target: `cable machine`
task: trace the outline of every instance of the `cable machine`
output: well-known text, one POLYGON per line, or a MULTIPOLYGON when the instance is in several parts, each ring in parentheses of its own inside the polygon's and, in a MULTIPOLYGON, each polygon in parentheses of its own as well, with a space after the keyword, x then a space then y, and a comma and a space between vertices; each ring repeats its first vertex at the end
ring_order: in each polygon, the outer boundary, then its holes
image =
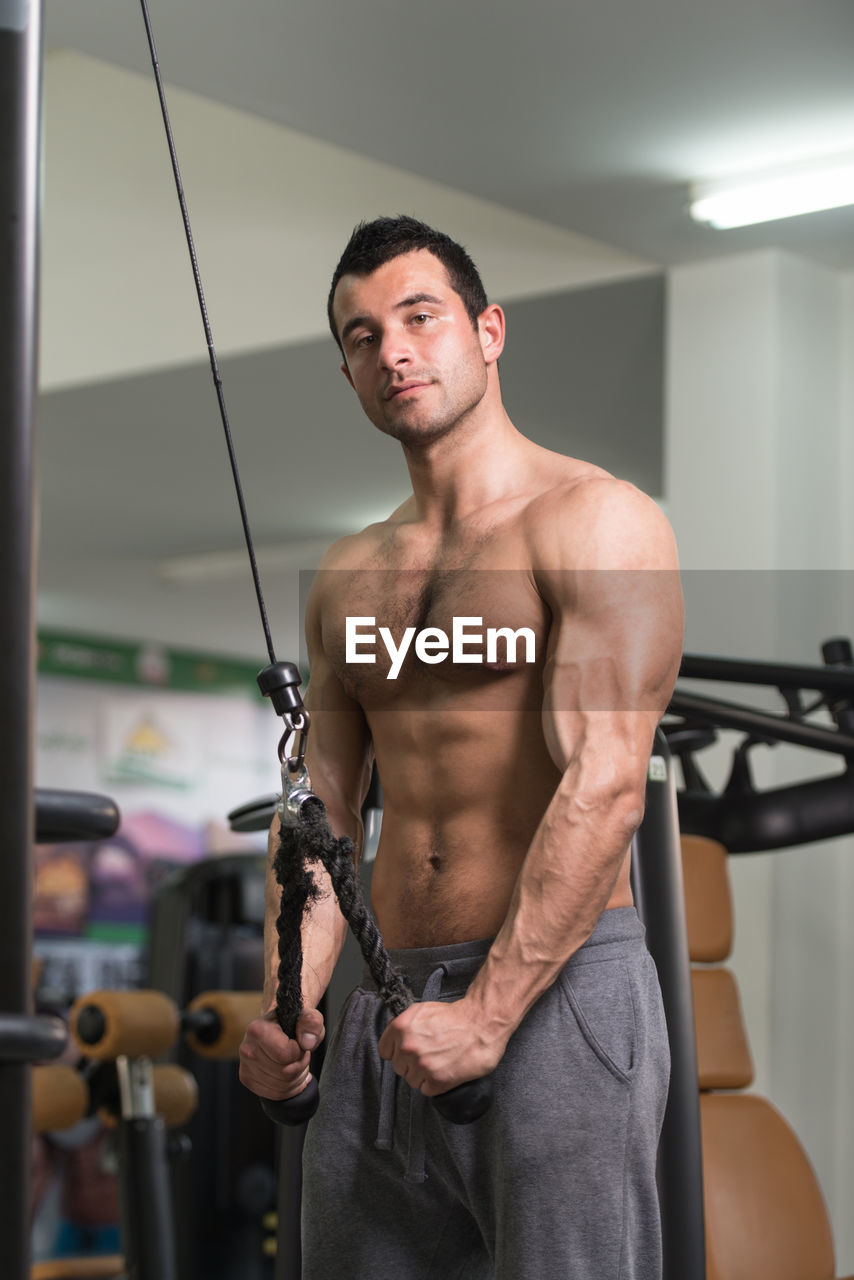
MULTIPOLYGON (((659 968, 671 1032, 674 1073, 660 1161, 666 1280, 705 1280, 695 1060, 678 845, 679 828, 721 839, 733 853, 789 845, 854 831, 854 672, 848 641, 831 641, 824 647, 825 668, 685 657, 682 678, 771 685, 780 689, 787 711, 780 717, 678 690, 656 747, 648 790, 647 818, 636 839, 634 883, 651 950, 659 968), (768 792, 756 791, 747 754, 758 742, 787 741, 844 756, 845 773, 768 792), (743 729, 747 738, 735 752, 730 780, 719 796, 706 781, 693 756, 717 727, 743 729), (680 761, 686 785, 677 798, 670 752, 680 761), (830 712, 836 729, 810 723, 810 715, 818 709, 830 712), (805 704, 804 690, 820 696, 805 704)), ((0 0, 0 589, 3 593, 0 738, 0 1052, 0 1179, 0 1250, 8 1280, 24 1280, 29 1272, 29 1062, 59 1054, 65 1041, 64 1027, 55 1020, 31 1016, 30 852, 34 837, 32 765, 34 681, 33 550, 34 430, 36 383, 41 25, 41 0, 0 0)), ((300 702, 275 709, 298 730, 300 702)))
POLYGON ((41 8, 39 0, 2 0, 0 7, 0 593, 2 597, 2 646, 0 652, 0 902, 4 918, 0 930, 0 1184, 0 1248, 9 1280, 23 1280, 29 1269, 30 1074, 27 1063, 38 1057, 56 1057, 65 1041, 61 1027, 31 1016, 30 852, 33 838, 32 783, 34 677, 33 634, 34 559, 33 548, 34 442, 33 422, 36 388, 41 8))

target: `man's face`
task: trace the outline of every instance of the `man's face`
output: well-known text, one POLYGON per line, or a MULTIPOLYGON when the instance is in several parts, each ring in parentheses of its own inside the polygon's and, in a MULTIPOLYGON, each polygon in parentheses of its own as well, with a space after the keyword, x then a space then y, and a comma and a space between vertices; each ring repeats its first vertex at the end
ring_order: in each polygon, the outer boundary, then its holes
POLYGON ((333 312, 345 359, 343 371, 356 392, 366 415, 380 430, 413 447, 441 437, 481 402, 487 387, 487 365, 479 331, 474 328, 459 295, 453 290, 443 265, 426 249, 397 256, 367 277, 344 275, 335 292, 333 312))

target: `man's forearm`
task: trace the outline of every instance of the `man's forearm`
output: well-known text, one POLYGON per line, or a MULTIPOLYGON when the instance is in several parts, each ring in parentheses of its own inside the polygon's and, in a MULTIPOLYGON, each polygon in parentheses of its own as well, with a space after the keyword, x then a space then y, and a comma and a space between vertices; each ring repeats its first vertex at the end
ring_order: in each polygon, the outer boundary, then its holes
POLYGON ((570 777, 565 777, 546 811, 523 863, 505 921, 466 997, 485 1035, 505 1044, 537 999, 553 982, 565 962, 589 937, 612 892, 643 809, 635 790, 629 787, 603 792, 598 799, 581 800, 570 777))
MULTIPOLYGON (((346 923, 341 914, 326 872, 315 868, 314 875, 320 889, 320 896, 310 907, 303 921, 302 932, 303 965, 302 970, 302 995, 304 1008, 316 1008, 329 983, 346 935, 346 923)), ((277 923, 280 891, 269 869, 268 878, 272 878, 272 887, 268 886, 268 905, 265 922, 264 941, 266 978, 263 999, 265 1010, 275 1006, 279 964, 277 923)))

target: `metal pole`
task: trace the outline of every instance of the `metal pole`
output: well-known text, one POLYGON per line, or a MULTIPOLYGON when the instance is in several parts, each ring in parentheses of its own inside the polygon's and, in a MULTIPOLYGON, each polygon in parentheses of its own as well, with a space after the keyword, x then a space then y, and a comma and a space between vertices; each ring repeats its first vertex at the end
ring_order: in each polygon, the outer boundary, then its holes
MULTIPOLYGON (((33 536, 34 454, 33 429, 36 382, 41 0, 0 0, 0 602, 0 914, 0 1013, 18 1015, 31 1012, 31 853, 33 829, 32 733, 34 690, 34 569, 33 536)), ((0 1063, 0 1255, 7 1280, 24 1280, 29 1273, 30 1121, 30 1069, 26 1063, 0 1063)))
POLYGON ((676 794, 669 749, 661 731, 657 730, 647 791, 645 816, 634 840, 632 870, 638 908, 647 932, 647 943, 657 967, 668 1027, 671 1056, 670 1090, 659 1150, 658 1180, 662 1222, 664 1280, 705 1280, 705 1245, 697 1063, 676 794))
POLYGON ((846 638, 837 638, 826 642, 825 647, 830 646, 831 656, 825 660, 830 665, 816 666, 730 659, 701 655, 684 654, 679 671, 680 678, 710 680, 771 686, 781 689, 806 689, 854 696, 854 673, 844 657, 846 638))
POLYGON ((277 1248, 275 1266, 275 1280, 300 1280, 302 1267, 300 1222, 301 1218, 302 1172, 302 1153, 306 1130, 306 1125, 281 1129, 280 1147, 279 1151, 277 1248))

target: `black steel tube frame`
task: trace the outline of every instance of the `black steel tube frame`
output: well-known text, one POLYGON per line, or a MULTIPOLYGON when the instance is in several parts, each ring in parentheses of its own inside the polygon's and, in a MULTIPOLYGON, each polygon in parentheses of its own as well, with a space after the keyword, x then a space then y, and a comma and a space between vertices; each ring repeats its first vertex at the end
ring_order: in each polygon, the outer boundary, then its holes
POLYGON ((721 795, 704 789, 703 780, 690 770, 690 753, 685 762, 687 787, 678 796, 681 830, 717 839, 733 854, 782 849, 854 832, 854 671, 850 641, 836 638, 823 644, 826 666, 820 667, 745 661, 684 655, 680 674, 687 678, 775 686, 790 704, 790 716, 779 716, 719 699, 684 692, 677 688, 668 709, 671 714, 685 717, 691 725, 704 724, 743 732, 755 741, 784 742, 844 757, 847 766, 842 773, 770 790, 756 791, 751 782, 746 756, 735 758, 733 775, 721 795), (791 698, 805 690, 820 692, 837 726, 833 729, 799 719, 799 701, 791 698))
POLYGON ((43 788, 36 788, 35 807, 36 839, 38 843, 98 840, 108 838, 113 835, 119 826, 120 818, 118 808, 113 800, 100 794, 43 788))
POLYGON ((700 655, 685 654, 682 659, 679 676, 684 679, 698 679, 771 686, 788 689, 806 689, 854 697, 854 670, 831 666, 816 666, 730 659, 700 655))
MULTIPOLYGON (((0 0, 0 600, 0 890, 0 1012, 25 1018, 31 1011, 31 915, 30 858, 33 832, 32 737, 34 690, 34 565, 33 542, 34 480, 34 415, 36 389, 41 13, 41 0, 0 0)), ((4 1280, 24 1280, 29 1274, 30 1067, 21 1062, 0 1064, 0 1249, 4 1280)))
POLYGON ((720 795, 680 790, 678 797, 680 828, 684 833, 702 835, 720 842, 731 855, 778 850, 847 835, 854 831, 854 771, 850 765, 845 773, 765 791, 725 791, 720 795))
POLYGON ((277 1208, 277 1245, 274 1280, 300 1280, 302 1272, 301 1238, 300 1229, 302 1185, 302 1153, 306 1131, 306 1125, 292 1127, 278 1126, 280 1133, 277 1208))
POLYGON ((166 1129, 161 1117, 138 1116, 119 1120, 121 1214, 122 1232, 127 1280, 176 1280, 176 1253, 170 1194, 170 1173, 167 1154, 166 1129))
POLYGON ((721 727, 741 730, 758 737, 764 737, 834 754, 854 756, 854 737, 837 730, 800 722, 738 705, 721 699, 709 698, 677 691, 673 696, 668 708, 669 713, 705 721, 721 727))
POLYGON ((16 1063, 30 1063, 40 1060, 56 1058, 62 1053, 68 1041, 67 1027, 59 1017, 12 1014, 0 1012, 0 1066, 16 1063))
POLYGON ((647 932, 647 944, 657 967, 667 1021, 671 1056, 670 1090, 659 1150, 658 1180, 662 1219, 663 1280, 705 1280, 705 1240, 697 1062, 675 781, 669 749, 662 732, 657 730, 652 758, 659 764, 658 775, 652 771, 647 785, 645 816, 632 845, 632 879, 636 903, 647 932))

